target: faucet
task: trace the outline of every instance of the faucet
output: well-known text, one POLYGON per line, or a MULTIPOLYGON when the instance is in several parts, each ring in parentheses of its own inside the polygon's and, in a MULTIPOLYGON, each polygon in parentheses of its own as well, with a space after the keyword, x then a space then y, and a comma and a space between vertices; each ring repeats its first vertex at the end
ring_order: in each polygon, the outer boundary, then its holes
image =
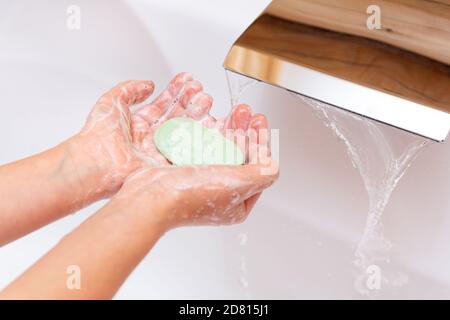
POLYGON ((224 68, 228 70, 296 93, 442 143, 450 131, 450 6, 440 1, 424 0, 384 0, 375 5, 372 0, 273 0, 260 16, 252 23, 234 43, 225 59, 224 68))

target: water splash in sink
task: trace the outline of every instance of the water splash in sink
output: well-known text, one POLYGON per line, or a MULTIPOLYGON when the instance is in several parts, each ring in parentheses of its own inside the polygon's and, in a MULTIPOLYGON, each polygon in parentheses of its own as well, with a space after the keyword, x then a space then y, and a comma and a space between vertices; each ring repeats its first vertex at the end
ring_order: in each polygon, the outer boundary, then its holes
MULTIPOLYGON (((392 194, 399 181, 421 151, 431 142, 426 139, 370 120, 360 116, 297 94, 292 94, 298 99, 310 106, 324 123, 345 145, 350 159, 354 167, 359 171, 369 198, 369 206, 365 226, 360 240, 356 247, 354 254, 355 258, 353 262, 356 270, 355 285, 356 290, 363 295, 376 296, 380 291, 370 289, 367 284, 367 269, 374 266, 379 267, 390 263, 389 254, 392 244, 384 235, 381 217, 392 194)), ((230 94, 232 106, 239 102, 240 98, 244 92, 259 81, 228 71, 226 73, 230 94)), ((382 275, 382 285, 390 285, 394 287, 399 287, 407 283, 407 275, 400 273, 394 276, 382 275)), ((241 283, 244 278, 244 288, 249 287, 246 279, 247 269, 241 267, 241 283)), ((241 263, 245 262, 245 255, 241 254, 241 263)))
MULTIPOLYGON (((418 155, 430 142, 430 140, 378 123, 358 115, 328 105, 300 95, 295 95, 303 102, 313 107, 317 114, 339 139, 343 141, 353 165, 360 173, 369 197, 369 207, 364 230, 361 238, 356 248, 354 264, 357 270, 355 285, 356 290, 364 295, 376 295, 377 291, 367 285, 367 270, 371 267, 377 267, 390 262, 388 253, 392 246, 391 242, 384 236, 381 218, 384 210, 397 184, 418 155)), ((399 279, 388 279, 386 275, 382 275, 380 283, 386 285, 391 285, 398 287, 399 279)), ((401 274, 402 279, 406 276, 401 274)))

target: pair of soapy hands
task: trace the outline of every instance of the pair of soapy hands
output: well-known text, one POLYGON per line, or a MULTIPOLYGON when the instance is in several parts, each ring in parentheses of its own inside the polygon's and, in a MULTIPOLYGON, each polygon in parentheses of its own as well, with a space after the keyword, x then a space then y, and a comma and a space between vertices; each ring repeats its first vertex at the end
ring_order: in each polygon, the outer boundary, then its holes
MULTIPOLYGON (((217 120, 208 114, 212 105, 212 98, 204 92, 201 83, 193 79, 190 73, 180 73, 171 81, 166 89, 150 104, 133 108, 133 106, 144 101, 153 93, 154 85, 152 81, 130 81, 119 84, 100 98, 91 112, 84 127, 75 141, 75 148, 86 156, 91 157, 96 166, 99 178, 97 186, 88 186, 92 192, 107 196, 117 193, 113 198, 151 208, 154 202, 163 201, 171 204, 169 214, 159 215, 153 211, 152 214, 169 228, 187 225, 230 224, 242 221, 246 218, 262 191, 273 183, 279 174, 273 162, 248 164, 240 166, 226 166, 220 165, 179 167, 171 166, 156 148, 153 139, 154 132, 164 121, 173 117, 186 116, 201 122, 205 127, 234 131, 236 135, 247 136, 250 132, 254 134, 269 128, 265 115, 253 114, 249 106, 240 104, 234 108, 226 119, 217 120)), ((269 148, 267 139, 261 139, 257 136, 253 146, 240 146, 249 158, 253 152, 267 153, 269 148)))

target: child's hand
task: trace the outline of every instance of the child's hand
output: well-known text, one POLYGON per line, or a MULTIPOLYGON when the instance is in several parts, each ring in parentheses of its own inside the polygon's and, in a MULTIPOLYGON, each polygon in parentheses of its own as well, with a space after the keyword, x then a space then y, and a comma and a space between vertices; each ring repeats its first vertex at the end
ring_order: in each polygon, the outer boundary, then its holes
POLYGON ((206 117, 212 103, 211 97, 202 91, 202 85, 187 73, 180 73, 171 81, 166 89, 151 103, 142 107, 138 110, 132 110, 132 106, 142 102, 150 96, 155 88, 152 81, 128 81, 120 84, 102 96, 92 110, 82 131, 71 140, 71 152, 78 171, 95 169, 98 185, 85 187, 104 196, 110 195, 118 190, 127 176, 144 165, 149 166, 160 166, 168 164, 164 157, 156 150, 153 140, 153 133, 164 120, 175 116, 186 115, 201 118, 206 117))
MULTIPOLYGON (((265 159, 264 163, 256 163, 239 166, 204 166, 182 167, 169 166, 156 168, 152 167, 144 168, 131 175, 126 181, 121 189, 111 202, 125 208, 123 212, 127 212, 143 224, 157 225, 165 230, 183 225, 217 225, 238 223, 245 220, 261 192, 272 184, 278 176, 278 167, 269 159, 265 159)), ((234 108, 229 118, 221 123, 239 135, 247 136, 263 132, 267 137, 267 119, 262 115, 252 115, 249 107, 244 104, 234 108)), ((241 146, 250 158, 259 159, 248 153, 260 154, 268 152, 268 140, 259 136, 251 140, 250 147, 241 146)), ((238 139, 243 142, 250 139, 238 139)))

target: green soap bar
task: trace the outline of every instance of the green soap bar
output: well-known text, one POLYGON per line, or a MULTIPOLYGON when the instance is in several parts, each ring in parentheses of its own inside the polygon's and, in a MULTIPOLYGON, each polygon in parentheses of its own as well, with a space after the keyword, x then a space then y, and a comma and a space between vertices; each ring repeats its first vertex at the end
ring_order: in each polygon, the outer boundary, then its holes
POLYGON ((194 165, 210 165, 214 164, 231 165, 240 165, 244 163, 244 154, 235 143, 227 139, 218 131, 204 127, 202 124, 189 118, 179 117, 165 121, 155 132, 154 139, 156 146, 163 156, 175 165, 179 166, 194 165))

